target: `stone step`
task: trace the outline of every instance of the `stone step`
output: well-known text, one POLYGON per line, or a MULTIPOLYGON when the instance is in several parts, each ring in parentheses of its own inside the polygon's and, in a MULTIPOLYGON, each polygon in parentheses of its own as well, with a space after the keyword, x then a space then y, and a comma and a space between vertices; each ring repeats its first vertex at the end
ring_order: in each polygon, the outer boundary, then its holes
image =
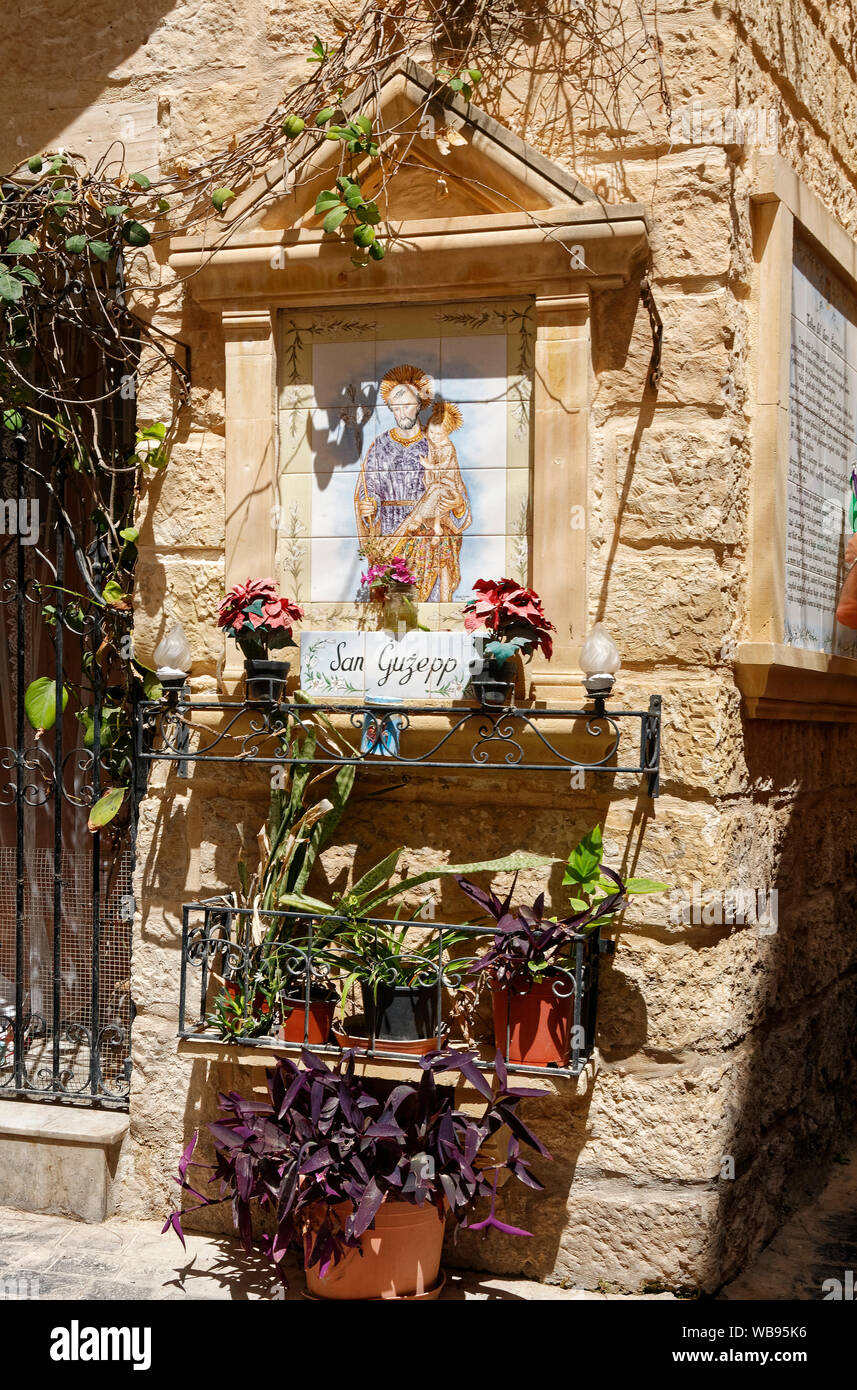
POLYGON ((50 1103, 0 1100, 0 1205, 24 1211, 61 1215, 92 1223, 102 1222, 115 1211, 115 1179, 121 1146, 129 1127, 128 1116, 121 1112, 80 1108, 50 1103))

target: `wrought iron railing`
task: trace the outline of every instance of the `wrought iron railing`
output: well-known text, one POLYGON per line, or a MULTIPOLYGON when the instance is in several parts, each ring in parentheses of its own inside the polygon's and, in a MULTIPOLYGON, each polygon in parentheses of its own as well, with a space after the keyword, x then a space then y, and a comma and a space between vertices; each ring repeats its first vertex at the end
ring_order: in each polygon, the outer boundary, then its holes
POLYGON ((413 1063, 415 1056, 444 1046, 478 1048, 483 1070, 492 1070, 498 1044, 510 1070, 531 1075, 576 1076, 584 1069, 595 1043, 599 959, 615 947, 597 932, 570 935, 560 968, 550 979, 554 1022, 541 1037, 542 1051, 557 1054, 551 1060, 527 1061, 527 1047, 541 1045, 515 1017, 520 988, 500 989, 469 967, 491 939, 491 925, 454 924, 420 919, 351 918, 340 914, 313 915, 293 910, 258 910, 217 899, 183 905, 179 1037, 274 1051, 299 1052, 304 1045, 325 1056, 350 1048, 361 1056, 413 1063), (398 951, 389 949, 390 932, 401 938, 398 951), (400 1028, 402 1014, 416 1026, 400 1028))
POLYGON ((137 766, 145 782, 148 765, 156 761, 177 762, 180 774, 195 762, 266 764, 290 764, 309 761, 322 766, 362 765, 418 769, 629 774, 646 777, 649 795, 657 796, 659 788, 661 696, 651 696, 647 710, 608 709, 600 697, 585 709, 520 707, 318 704, 302 701, 272 705, 196 699, 175 692, 170 698, 140 703, 137 728, 137 766), (313 733, 313 756, 288 747, 294 737, 313 733), (622 728, 636 725, 638 730, 623 741, 622 728), (592 757, 580 756, 587 741, 592 741, 592 757), (359 732, 356 742, 341 730, 359 732))

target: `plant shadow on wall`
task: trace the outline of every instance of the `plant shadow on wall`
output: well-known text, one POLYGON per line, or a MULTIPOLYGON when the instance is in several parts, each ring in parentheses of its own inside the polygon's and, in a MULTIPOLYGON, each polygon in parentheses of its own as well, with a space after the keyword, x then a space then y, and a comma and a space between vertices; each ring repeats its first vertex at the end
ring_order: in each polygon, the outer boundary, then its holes
MULTIPOLYGON (((611 155, 628 143, 639 144, 641 126, 650 139, 659 133, 672 108, 662 58, 663 46, 657 32, 656 11, 645 6, 619 4, 611 7, 609 25, 603 25, 596 7, 582 4, 557 4, 542 0, 524 4, 502 0, 486 8, 485 36, 492 48, 492 59, 480 58, 487 81, 479 87, 477 102, 485 112, 504 124, 515 113, 514 129, 537 149, 573 169, 586 183, 589 152, 603 170, 603 141, 610 140, 611 155)), ((474 7, 465 6, 448 17, 446 31, 450 44, 466 43, 466 22, 474 7)), ((628 195, 624 181, 610 189, 609 202, 628 195)), ((443 127, 437 139, 442 151, 449 132, 443 127)), ((621 176, 621 161, 611 160, 616 180, 621 176)))

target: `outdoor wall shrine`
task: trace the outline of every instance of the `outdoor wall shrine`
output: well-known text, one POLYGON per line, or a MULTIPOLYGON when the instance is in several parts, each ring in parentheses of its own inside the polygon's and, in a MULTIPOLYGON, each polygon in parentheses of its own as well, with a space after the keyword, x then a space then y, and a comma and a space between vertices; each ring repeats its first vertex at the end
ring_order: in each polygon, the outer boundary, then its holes
POLYGON ((475 578, 503 574, 527 583, 530 505, 530 420, 535 323, 533 300, 451 303, 425 306, 279 315, 280 522, 277 561, 284 589, 313 612, 352 620, 367 595, 359 575, 368 568, 367 555, 385 559, 401 556, 416 577, 421 622, 434 627, 470 594, 475 578))
MULTIPOLYGON (((241 223, 222 253, 190 238, 175 239, 170 262, 180 274, 192 273, 194 298, 221 319, 226 359, 226 584, 260 573, 276 574, 283 592, 306 608, 304 631, 348 632, 369 622, 362 576, 373 557, 402 557, 416 576, 420 624, 431 631, 461 628, 460 609, 476 578, 508 576, 535 587, 558 627, 552 666, 534 658, 532 680, 570 694, 580 681, 577 659, 587 622, 585 525, 591 368, 590 292, 627 285, 640 272, 648 241, 645 215, 637 205, 608 206, 493 120, 456 99, 436 111, 438 123, 455 122, 467 133, 440 166, 416 130, 409 170, 394 177, 390 202, 414 216, 399 224, 382 266, 372 261, 357 274, 343 270, 342 248, 321 230, 314 197, 335 170, 327 151, 313 155, 315 178, 293 195, 283 194, 281 170, 258 182, 226 214, 241 223), (436 197, 440 173, 449 196, 436 197)), ((381 103, 404 131, 432 88, 429 76, 411 64, 384 85, 381 103)), ((232 656, 226 673, 239 674, 232 656)))

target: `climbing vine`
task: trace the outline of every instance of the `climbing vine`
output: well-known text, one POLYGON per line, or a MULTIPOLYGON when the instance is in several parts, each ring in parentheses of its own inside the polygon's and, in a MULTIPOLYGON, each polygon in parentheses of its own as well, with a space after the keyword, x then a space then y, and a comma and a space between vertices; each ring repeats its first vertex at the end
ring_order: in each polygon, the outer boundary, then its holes
MULTIPOLYGON (((118 793, 130 784, 132 708, 137 697, 158 695, 157 678, 135 660, 131 645, 132 591, 137 549, 137 508, 146 489, 167 465, 177 420, 190 395, 183 347, 158 326, 152 254, 160 240, 205 229, 213 250, 224 244, 260 204, 237 211, 232 205, 262 171, 282 159, 284 184, 293 190, 313 175, 312 156, 325 141, 337 145, 338 170, 314 205, 325 234, 340 241, 355 269, 383 259, 395 235, 383 214, 393 177, 410 163, 412 138, 383 125, 379 95, 387 73, 407 59, 419 59, 435 73, 435 95, 500 109, 500 96, 526 89, 519 128, 549 148, 559 126, 570 132, 598 128, 622 131, 645 109, 668 121, 669 101, 651 0, 443 0, 439 5, 410 0, 368 1, 351 24, 329 15, 333 33, 314 36, 306 54, 307 73, 257 127, 232 139, 226 149, 195 164, 179 160, 158 179, 126 168, 122 148, 112 147, 92 166, 72 151, 35 152, 3 178, 0 206, 0 450, 49 489, 74 558, 73 575, 63 584, 40 583, 38 598, 50 632, 62 628, 91 636, 82 679, 39 677, 26 691, 27 718, 42 733, 71 699, 95 759, 112 784, 112 799, 92 814, 97 826, 130 801, 118 793), (140 420, 135 409, 152 377, 166 373, 170 383, 170 419, 140 420), (65 499, 71 482, 79 502, 72 516, 65 499)), ((455 136, 441 129, 435 134, 441 157, 455 136)), ((280 197, 283 185, 263 196, 280 197)))

